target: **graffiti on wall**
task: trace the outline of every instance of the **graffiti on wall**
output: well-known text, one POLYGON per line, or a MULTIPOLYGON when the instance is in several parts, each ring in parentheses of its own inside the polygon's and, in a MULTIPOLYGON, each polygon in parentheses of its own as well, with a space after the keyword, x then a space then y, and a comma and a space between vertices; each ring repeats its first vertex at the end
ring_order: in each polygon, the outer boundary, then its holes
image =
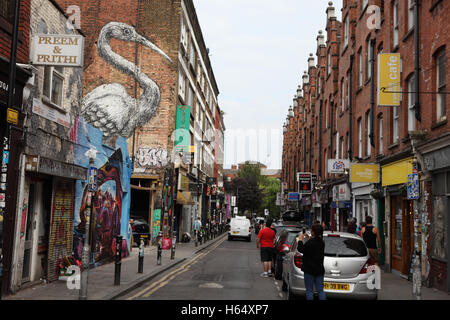
POLYGON ((100 33, 97 46, 99 56, 108 63, 120 71, 134 78, 143 90, 142 94, 137 100, 129 95, 123 85, 116 83, 102 85, 96 88, 87 94, 82 101, 82 108, 81 113, 85 120, 93 126, 103 131, 104 137, 110 137, 115 135, 119 135, 125 138, 129 138, 133 133, 136 128, 140 127, 149 121, 154 115, 160 103, 160 90, 157 84, 145 74, 134 64, 113 51, 110 44, 112 38, 128 42, 134 42, 150 48, 172 63, 172 60, 160 49, 150 41, 140 34, 131 26, 124 23, 116 22, 110 22, 103 27, 100 33))
POLYGON ((167 150, 159 148, 139 148, 137 152, 136 156, 139 166, 144 167, 164 167, 169 163, 170 159, 169 155, 167 150))

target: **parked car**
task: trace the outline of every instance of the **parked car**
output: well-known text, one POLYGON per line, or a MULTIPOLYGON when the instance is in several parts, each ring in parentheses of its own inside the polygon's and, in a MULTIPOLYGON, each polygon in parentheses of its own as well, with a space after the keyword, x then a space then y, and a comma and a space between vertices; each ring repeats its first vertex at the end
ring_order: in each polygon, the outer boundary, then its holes
MULTIPOLYGON (((367 281, 371 274, 368 270, 375 263, 371 260, 366 246, 362 238, 354 234, 339 232, 330 232, 326 231, 323 235, 323 239, 325 243, 325 252, 324 265, 325 269, 324 284, 324 290, 327 296, 331 298, 374 299, 378 299, 377 290, 371 289, 367 286, 367 281)), ((301 268, 303 255, 297 251, 297 238, 292 243, 290 249, 284 249, 286 254, 283 264, 282 279, 283 282, 282 289, 287 292, 288 299, 294 299, 298 296, 305 296, 306 292, 304 281, 304 274, 301 268)))
POLYGON ((290 249, 290 247, 295 238, 302 232, 302 229, 294 227, 290 227, 284 229, 277 237, 275 245, 275 253, 273 261, 274 271, 274 275, 275 279, 280 280, 282 279, 282 273, 283 267, 282 263, 285 255, 284 248, 290 249))
POLYGON ((304 224, 305 220, 305 215, 303 212, 296 210, 287 210, 282 214, 282 218, 283 222, 287 222, 287 221, 291 222, 295 222, 304 224))
POLYGON ((144 239, 144 244, 148 246, 150 239, 150 227, 145 219, 138 217, 131 217, 131 225, 132 229, 133 239, 134 246, 139 246, 141 237, 144 239))
POLYGON ((245 238, 249 243, 251 240, 251 230, 252 232, 251 224, 249 219, 243 216, 238 216, 236 217, 231 219, 230 224, 230 228, 228 234, 228 240, 231 240, 235 238, 245 238))
POLYGON ((301 229, 305 228, 308 230, 309 228, 305 225, 300 223, 292 222, 282 222, 284 223, 274 225, 274 230, 275 228, 277 239, 283 230, 290 228, 296 228, 301 229))

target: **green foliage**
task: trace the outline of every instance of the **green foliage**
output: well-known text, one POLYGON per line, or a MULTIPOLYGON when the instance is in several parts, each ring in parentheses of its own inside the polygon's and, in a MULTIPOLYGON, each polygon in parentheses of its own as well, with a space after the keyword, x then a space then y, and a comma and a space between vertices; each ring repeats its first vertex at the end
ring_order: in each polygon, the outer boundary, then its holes
POLYGON ((260 212, 264 212, 264 209, 268 209, 269 213, 272 218, 278 218, 280 213, 279 208, 276 204, 277 193, 280 192, 281 183, 278 179, 269 177, 264 177, 264 175, 259 186, 262 191, 262 200, 260 208, 260 212))

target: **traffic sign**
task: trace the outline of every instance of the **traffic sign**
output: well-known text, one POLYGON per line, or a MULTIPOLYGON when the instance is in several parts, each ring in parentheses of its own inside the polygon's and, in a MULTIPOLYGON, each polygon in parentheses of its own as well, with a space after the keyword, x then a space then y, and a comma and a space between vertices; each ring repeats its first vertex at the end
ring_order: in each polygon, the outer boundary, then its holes
POLYGON ((298 174, 297 172, 297 177, 299 188, 299 193, 302 194, 311 194, 312 192, 312 173, 308 172, 299 172, 298 174))

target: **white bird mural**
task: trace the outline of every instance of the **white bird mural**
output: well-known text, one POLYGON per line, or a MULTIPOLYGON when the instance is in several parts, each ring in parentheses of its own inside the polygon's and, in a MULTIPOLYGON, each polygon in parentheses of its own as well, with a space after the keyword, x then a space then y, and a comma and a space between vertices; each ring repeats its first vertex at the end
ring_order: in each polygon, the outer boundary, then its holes
POLYGON ((114 22, 110 22, 103 27, 100 33, 98 41, 98 53, 104 60, 122 72, 133 77, 144 91, 137 100, 130 96, 122 85, 117 83, 107 84, 102 85, 89 92, 83 99, 81 107, 81 114, 88 123, 103 131, 104 137, 110 137, 115 135, 119 135, 125 138, 129 138, 133 133, 135 129, 145 124, 152 118, 160 103, 160 90, 157 84, 145 74, 141 71, 139 67, 124 58, 112 50, 110 44, 111 39, 114 38, 130 42, 135 42, 143 45, 153 50, 161 55, 170 62, 173 63, 171 59, 160 49, 150 41, 143 36, 137 33, 133 27, 124 23, 114 22))

